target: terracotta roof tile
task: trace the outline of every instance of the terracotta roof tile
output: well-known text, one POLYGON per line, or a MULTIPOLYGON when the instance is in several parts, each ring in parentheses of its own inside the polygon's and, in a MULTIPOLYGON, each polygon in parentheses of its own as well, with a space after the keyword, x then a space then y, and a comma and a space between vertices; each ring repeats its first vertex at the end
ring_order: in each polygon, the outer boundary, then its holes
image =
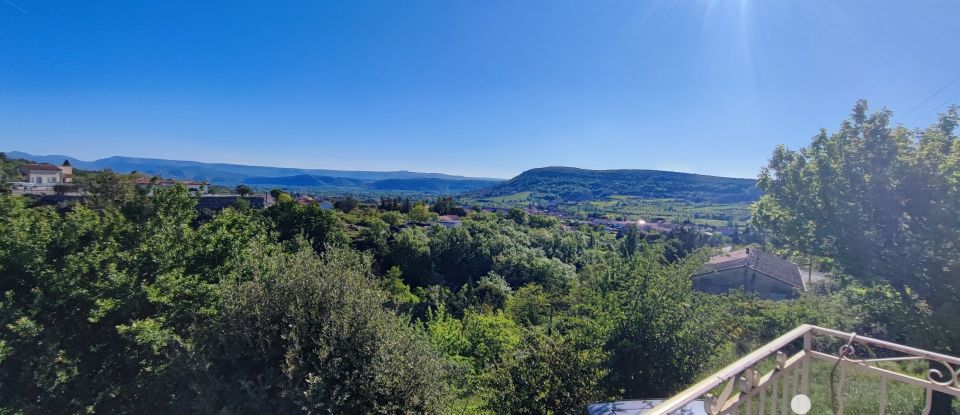
POLYGON ((62 171, 59 167, 47 164, 24 164, 19 167, 23 170, 30 171, 62 171))

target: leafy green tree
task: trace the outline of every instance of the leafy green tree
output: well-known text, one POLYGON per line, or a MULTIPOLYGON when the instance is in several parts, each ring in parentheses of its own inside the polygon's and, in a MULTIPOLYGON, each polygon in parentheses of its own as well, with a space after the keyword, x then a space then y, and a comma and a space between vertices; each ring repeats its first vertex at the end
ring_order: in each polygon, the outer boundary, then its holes
POLYGON ((550 228, 558 226, 560 222, 557 218, 545 215, 528 215, 528 223, 530 227, 537 228, 550 228))
POLYGON ((444 215, 451 214, 456 207, 452 197, 439 197, 434 203, 431 207, 432 211, 437 213, 440 215, 444 215))
POLYGON ((631 224, 625 227, 624 235, 622 241, 621 249, 625 257, 629 257, 635 254, 639 250, 641 240, 637 226, 631 224))
POLYGON ((269 219, 273 227, 277 231, 279 240, 289 243, 301 235, 308 239, 317 252, 323 252, 328 245, 341 245, 346 242, 347 238, 335 213, 322 209, 316 204, 302 205, 292 201, 286 202, 281 202, 267 208, 264 212, 265 217, 269 219))
POLYGON ((597 348, 585 348, 561 337, 550 337, 539 335, 530 335, 524 342, 524 347, 508 357, 504 363, 495 367, 490 377, 486 378, 482 392, 486 398, 487 408, 495 413, 528 414, 570 414, 583 413, 587 404, 605 399, 601 384, 606 372, 603 366, 604 352, 597 348))
POLYGON ((470 311, 465 314, 463 321, 464 334, 469 345, 465 355, 471 357, 477 369, 499 362, 519 347, 522 337, 521 331, 518 325, 504 314, 499 312, 487 313, 470 311))
POLYGON ((466 227, 450 228, 438 228, 434 229, 430 236, 430 251, 435 270, 440 276, 448 287, 456 288, 474 281, 482 275, 484 263, 476 257, 484 254, 478 251, 477 242, 466 227))
POLYGON ((909 338, 924 346, 950 351, 960 350, 960 324, 952 317, 960 313, 960 285, 956 284, 960 261, 960 252, 953 247, 960 245, 960 204, 960 142, 954 133, 958 122, 957 109, 953 108, 941 116, 939 122, 923 131, 911 131, 901 126, 890 127, 891 112, 884 110, 869 115, 866 101, 859 101, 850 117, 836 133, 819 132, 808 147, 794 151, 779 146, 762 173, 759 184, 767 194, 754 205, 753 226, 770 231, 775 240, 798 252, 834 259, 843 272, 867 284, 888 283, 908 298, 916 298, 928 312, 916 315, 938 330, 906 333, 909 338))
POLYGON ((495 257, 493 269, 497 274, 501 275, 514 287, 519 287, 533 283, 543 286, 548 290, 559 290, 567 286, 576 275, 573 267, 555 258, 547 258, 541 255, 535 250, 527 248, 522 248, 517 250, 505 252, 495 257))
POLYGON ((352 197, 349 196, 343 199, 335 201, 334 206, 337 209, 345 213, 351 212, 359 206, 359 202, 352 197))
MULTIPOLYGON (((903 321, 894 315, 877 321, 889 330, 903 330, 902 336, 921 346, 954 353, 960 350, 960 324, 955 317, 960 313, 960 286, 957 282, 960 268, 960 202, 960 142, 954 132, 958 124, 957 107, 952 107, 933 125, 921 131, 890 125, 891 113, 888 109, 869 114, 866 101, 859 101, 848 120, 833 135, 822 129, 809 146, 796 151, 778 146, 760 177, 759 185, 766 193, 753 207, 752 225, 771 233, 779 243, 796 252, 834 259, 841 271, 868 285, 889 285, 915 311, 914 318, 924 323, 898 327, 892 322, 903 321)), ((949 400, 937 397, 934 413, 950 406, 949 400)))
POLYGON ((308 248, 290 254, 268 250, 254 256, 238 275, 223 287, 223 310, 200 336, 197 343, 201 357, 209 363, 208 376, 200 386, 200 412, 341 413, 439 413, 444 411, 448 390, 445 380, 446 364, 433 350, 426 335, 408 324, 405 319, 382 308, 386 295, 369 276, 369 262, 360 255, 339 249, 329 249, 321 259, 308 248))
POLYGON ((484 308, 491 310, 499 310, 505 307, 512 294, 512 290, 507 282, 500 276, 491 272, 481 278, 471 292, 471 302, 475 307, 484 308))
POLYGON ((234 192, 242 197, 248 196, 249 195, 253 193, 252 189, 248 186, 243 184, 239 184, 241 185, 237 185, 234 189, 234 192))
POLYGON ((406 228, 396 235, 390 250, 390 255, 393 263, 401 269, 407 283, 419 287, 430 285, 434 280, 429 239, 425 231, 418 228, 406 228))
POLYGON ((528 216, 527 212, 522 209, 518 208, 510 208, 506 216, 511 220, 520 225, 527 224, 528 220, 528 216))
POLYGON ((109 170, 102 171, 79 177, 77 182, 85 191, 86 196, 83 201, 93 209, 102 209, 115 208, 120 206, 134 198, 137 192, 132 183, 124 177, 109 170))
POLYGON ((185 364, 181 334, 188 333, 197 301, 202 302, 209 292, 166 281, 187 276, 182 267, 192 248, 192 231, 189 226, 195 214, 192 201, 182 187, 158 191, 154 199, 155 210, 146 221, 131 222, 113 205, 97 212, 80 205, 62 216, 50 208, 25 208, 20 197, 0 198, 0 217, 5 222, 3 228, 15 230, 0 237, 0 291, 4 296, 0 319, 11 321, 10 331, 0 331, 0 341, 6 349, 0 361, 0 383, 6 385, 0 393, 0 406, 35 413, 118 412, 174 412, 192 395, 182 380, 191 378, 185 364), (166 324, 174 321, 185 324, 179 332, 166 324))
POLYGON ((616 307, 614 324, 605 348, 610 352, 608 387, 627 396, 668 396, 693 382, 706 369, 717 363, 715 359, 726 354, 730 331, 739 325, 736 314, 723 298, 693 292, 689 276, 703 263, 704 257, 697 257, 678 263, 667 263, 664 259, 664 248, 660 245, 635 256, 625 263, 616 263, 607 271, 604 290, 609 290, 602 298, 608 307, 616 307))
POLYGON ((250 203, 247 199, 243 198, 237 198, 234 202, 230 204, 231 208, 237 211, 243 212, 248 211, 251 207, 250 203))
POLYGON ((412 207, 407 215, 410 220, 416 222, 421 223, 430 222, 436 218, 436 213, 430 212, 426 205, 418 203, 412 207))
POLYGON ((506 312, 511 315, 513 320, 523 325, 534 326, 545 324, 548 322, 552 307, 551 301, 546 293, 540 285, 527 285, 516 290, 515 294, 510 297, 506 305, 506 312))
POLYGON ((353 243, 358 250, 370 253, 375 261, 375 269, 383 269, 383 266, 389 254, 390 246, 389 242, 390 232, 389 225, 377 217, 369 217, 364 219, 363 223, 364 227, 360 230, 359 234, 354 238, 353 243))
POLYGON ((380 217, 384 222, 391 226, 398 226, 406 222, 406 218, 403 214, 396 211, 386 211, 381 214, 380 217))
POLYGON ((473 362, 468 356, 471 346, 469 341, 464 333, 462 322, 454 317, 447 311, 445 306, 439 306, 435 310, 430 310, 426 324, 427 331, 435 348, 449 358, 456 360, 467 362, 472 366, 473 362))
POLYGON ((411 292, 410 286, 404 283, 402 272, 398 267, 395 266, 390 268, 384 276, 382 285, 384 290, 389 294, 389 301, 395 306, 401 306, 407 304, 419 302, 419 298, 411 292))

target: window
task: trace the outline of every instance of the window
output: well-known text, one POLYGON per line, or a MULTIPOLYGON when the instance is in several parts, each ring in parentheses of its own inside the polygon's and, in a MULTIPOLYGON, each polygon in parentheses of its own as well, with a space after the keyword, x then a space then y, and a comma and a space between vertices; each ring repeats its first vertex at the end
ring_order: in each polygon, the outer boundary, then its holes
POLYGON ((57 177, 49 177, 48 179, 48 183, 57 183, 57 177))
POLYGON ((35 183, 38 184, 42 184, 43 182, 43 181, 42 177, 36 177, 34 180, 35 183))

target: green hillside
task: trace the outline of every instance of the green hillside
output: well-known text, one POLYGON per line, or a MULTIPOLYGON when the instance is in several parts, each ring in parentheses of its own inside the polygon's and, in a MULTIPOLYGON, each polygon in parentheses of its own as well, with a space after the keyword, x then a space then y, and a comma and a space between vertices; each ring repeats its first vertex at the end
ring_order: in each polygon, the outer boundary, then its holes
POLYGON ((760 192, 754 179, 730 178, 654 170, 590 170, 566 167, 547 167, 529 170, 506 182, 472 193, 473 198, 494 198, 530 192, 530 197, 551 202, 569 202, 606 199, 612 196, 631 196, 654 199, 671 199, 696 203, 716 203, 720 204, 750 202, 759 198, 760 192))

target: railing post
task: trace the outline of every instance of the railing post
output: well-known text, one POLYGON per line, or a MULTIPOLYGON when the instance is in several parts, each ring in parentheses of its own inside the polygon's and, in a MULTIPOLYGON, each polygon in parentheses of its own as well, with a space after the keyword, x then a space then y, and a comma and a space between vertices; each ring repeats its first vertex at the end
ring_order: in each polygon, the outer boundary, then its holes
POLYGON ((803 336, 803 355, 801 367, 801 378, 800 393, 809 397, 810 393, 810 380, 812 352, 812 330, 808 330, 803 336))
POLYGON ((886 415, 887 399, 887 379, 885 376, 881 376, 880 394, 879 405, 879 415, 886 415))

